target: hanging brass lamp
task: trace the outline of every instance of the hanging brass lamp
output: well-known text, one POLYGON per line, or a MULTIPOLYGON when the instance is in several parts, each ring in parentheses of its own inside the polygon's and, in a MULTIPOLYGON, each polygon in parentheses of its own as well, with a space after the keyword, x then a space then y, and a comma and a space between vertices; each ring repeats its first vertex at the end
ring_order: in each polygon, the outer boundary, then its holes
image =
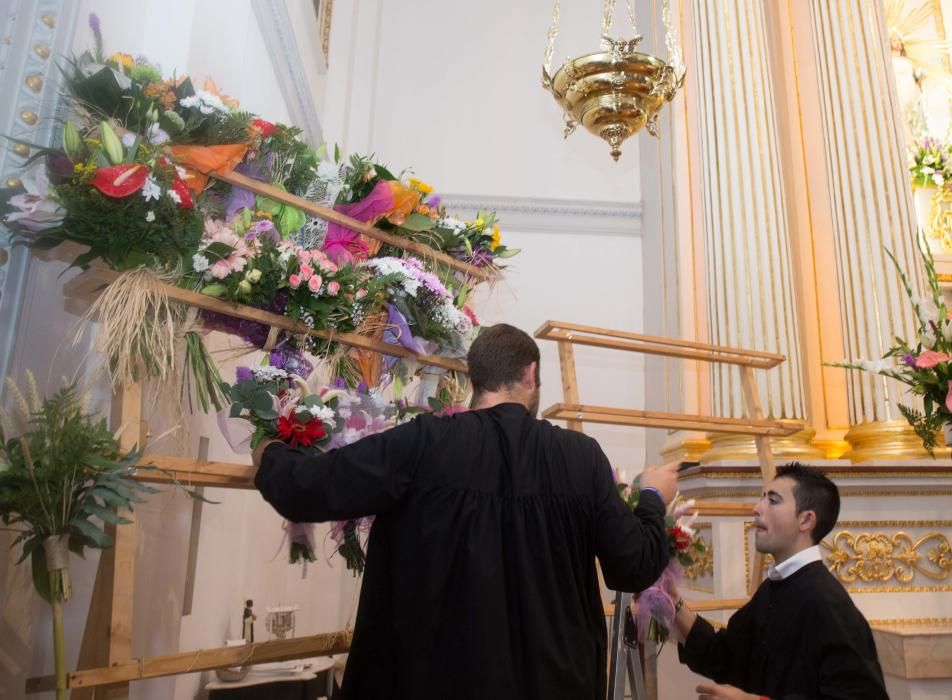
POLYGON ((622 142, 645 127, 654 136, 658 135, 658 115, 665 102, 671 101, 683 84, 685 72, 681 50, 677 44, 671 22, 669 0, 663 0, 662 18, 668 55, 667 61, 645 53, 638 52, 636 48, 643 38, 637 31, 631 0, 625 0, 634 35, 631 40, 613 39, 609 36, 614 12, 615 0, 605 0, 603 11, 603 30, 600 51, 568 60, 551 76, 550 71, 560 12, 560 0, 556 0, 543 67, 542 86, 552 93, 564 113, 565 125, 563 136, 567 138, 579 123, 590 132, 608 142, 614 161, 620 159, 622 142))

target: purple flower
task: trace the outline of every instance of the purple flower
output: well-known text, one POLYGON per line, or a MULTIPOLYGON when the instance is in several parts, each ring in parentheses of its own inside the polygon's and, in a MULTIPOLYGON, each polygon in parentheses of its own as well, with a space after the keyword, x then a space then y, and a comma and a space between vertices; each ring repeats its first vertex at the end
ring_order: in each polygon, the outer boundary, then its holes
POLYGON ((262 236, 266 236, 276 242, 280 241, 281 237, 273 222, 265 218, 254 223, 251 228, 245 236, 246 240, 252 240, 262 236))
POLYGON ((253 380, 253 376, 252 372, 250 368, 245 366, 240 366, 236 368, 236 383, 242 383, 253 380))
POLYGON ((89 20, 89 25, 93 33, 96 48, 97 58, 102 61, 103 45, 100 20, 95 13, 90 13, 88 20, 89 20))
POLYGON ((55 185, 62 184, 72 178, 74 174, 74 165, 70 158, 63 153, 55 152, 51 152, 46 157, 46 162, 47 174, 51 182, 55 185))
POLYGON ((271 351, 269 358, 270 365, 305 378, 309 376, 313 371, 313 366, 298 349, 285 340, 278 347, 271 351))
POLYGON ((910 367, 914 367, 916 359, 912 354, 906 354, 902 356, 901 360, 905 365, 910 367))
POLYGON ((235 216, 246 208, 254 211, 256 203, 256 199, 254 193, 248 190, 238 187, 232 187, 226 203, 226 220, 231 221, 235 216))
POLYGON ((440 205, 441 201, 441 196, 434 194, 425 201, 425 205, 431 208, 436 208, 440 205))
POLYGON ((368 393, 368 386, 365 381, 360 381, 356 389, 357 394, 358 393, 364 394, 368 393))
POLYGON ((334 380, 333 385, 335 389, 345 389, 347 385, 345 379, 339 376, 334 380))

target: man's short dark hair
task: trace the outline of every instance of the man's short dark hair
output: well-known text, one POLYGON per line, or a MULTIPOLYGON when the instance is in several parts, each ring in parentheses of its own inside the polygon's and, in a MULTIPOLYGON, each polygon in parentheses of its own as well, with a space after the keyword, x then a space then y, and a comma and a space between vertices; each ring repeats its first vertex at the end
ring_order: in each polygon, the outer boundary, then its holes
POLYGON ((776 478, 788 478, 796 483, 793 490, 797 514, 810 510, 816 514, 816 524, 811 533, 813 543, 817 544, 832 531, 839 516, 840 499, 837 487, 830 479, 817 469, 797 462, 793 462, 777 469, 776 478))
MULTIPOLYGON (((500 323, 487 328, 474 340, 468 352, 467 358, 470 379, 475 394, 496 391, 519 381, 525 369, 533 362, 539 363, 540 357, 539 349, 534 339, 523 331, 510 325, 500 323)), ((538 364, 535 376, 538 382, 538 364)))

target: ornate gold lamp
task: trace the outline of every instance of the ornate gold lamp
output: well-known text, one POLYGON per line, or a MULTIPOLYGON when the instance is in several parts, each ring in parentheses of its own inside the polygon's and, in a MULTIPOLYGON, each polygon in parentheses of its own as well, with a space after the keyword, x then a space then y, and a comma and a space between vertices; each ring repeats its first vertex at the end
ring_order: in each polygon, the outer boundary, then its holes
POLYGON ((671 21, 669 0, 662 0, 662 12, 668 61, 635 50, 643 38, 638 32, 631 0, 625 0, 634 35, 630 40, 612 39, 609 35, 613 19, 615 0, 604 0, 601 51, 568 60, 551 76, 550 72, 560 13, 560 0, 556 0, 544 61, 542 83, 553 95, 563 111, 565 120, 564 137, 568 137, 580 122, 591 133, 609 142, 613 159, 617 161, 621 154, 621 143, 643 128, 656 137, 658 115, 665 102, 672 100, 683 83, 685 72, 681 49, 677 44, 671 21))

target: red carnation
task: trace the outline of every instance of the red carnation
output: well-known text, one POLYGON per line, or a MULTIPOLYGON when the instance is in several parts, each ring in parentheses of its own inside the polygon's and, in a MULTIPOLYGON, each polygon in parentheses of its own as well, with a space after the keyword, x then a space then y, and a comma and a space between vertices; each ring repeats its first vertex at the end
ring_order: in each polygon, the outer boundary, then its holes
POLYGON ((141 190, 144 186, 149 174, 148 168, 140 164, 122 164, 98 169, 90 183, 107 196, 115 198, 123 198, 141 190))
POLYGON ((267 138, 271 136, 277 128, 275 124, 259 118, 252 120, 251 124, 252 128, 260 132, 262 138, 267 138))
POLYGON ((302 446, 307 447, 321 440, 327 435, 322 422, 317 419, 313 419, 307 423, 300 423, 293 414, 287 417, 281 416, 278 420, 277 431, 280 438, 294 447, 302 446))
POLYGON ((676 551, 681 552, 687 551, 691 545, 692 541, 692 537, 682 529, 680 525, 676 525, 668 530, 669 537, 673 542, 676 551))

